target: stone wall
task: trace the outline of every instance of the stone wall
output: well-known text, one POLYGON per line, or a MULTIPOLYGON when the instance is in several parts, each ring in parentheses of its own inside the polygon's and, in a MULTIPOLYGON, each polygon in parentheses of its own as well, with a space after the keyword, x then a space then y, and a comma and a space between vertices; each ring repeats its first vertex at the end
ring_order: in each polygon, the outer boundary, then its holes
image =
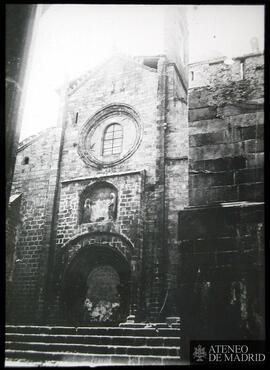
MULTIPOLYGON (((177 276, 176 265, 177 211, 187 205, 188 162, 187 157, 188 146, 187 127, 187 92, 174 64, 169 64, 165 57, 159 59, 157 68, 151 68, 121 56, 114 56, 105 64, 83 78, 72 82, 69 86, 62 127, 51 129, 22 143, 18 155, 12 192, 24 194, 20 212, 23 216, 22 229, 17 247, 24 265, 17 267, 14 292, 15 302, 23 302, 15 316, 18 321, 55 321, 62 315, 59 310, 62 271, 71 259, 59 257, 64 250, 64 254, 78 253, 83 244, 71 243, 78 237, 99 232, 106 238, 89 236, 89 244, 106 243, 122 253, 129 263, 132 271, 132 289, 131 308, 138 318, 155 320, 159 318, 168 290, 175 289, 177 276), (118 163, 104 166, 87 162, 82 154, 81 138, 96 113, 117 106, 130 107, 136 114, 136 119, 141 128, 141 135, 134 153, 118 163), (100 184, 112 186, 117 198, 116 218, 85 222, 81 221, 82 194, 89 188, 100 184), (108 241, 107 233, 119 236, 118 240, 108 241), (120 241, 121 236, 130 242, 132 249, 120 241)), ((101 126, 96 127, 97 137, 102 137, 101 126)))
POLYGON ((18 239, 21 224, 20 215, 20 210, 21 194, 17 194, 12 197, 8 206, 7 212, 6 225, 6 291, 5 289, 6 297, 6 321, 9 322, 12 318, 12 314, 11 310, 12 306, 12 298, 13 286, 14 272, 17 258, 16 253, 16 246, 18 239))
POLYGON ((264 254, 264 208, 262 203, 246 203, 239 204, 229 203, 225 205, 191 207, 181 212, 179 216, 179 233, 181 257, 179 268, 179 295, 178 304, 181 317, 182 329, 185 334, 183 346, 188 355, 189 341, 194 338, 205 340, 253 340, 264 339, 265 333, 265 315, 264 254))
MULTIPOLYGON (((264 131, 263 93, 264 63, 262 54, 243 58, 244 78, 240 80, 237 71, 240 61, 230 66, 220 63, 208 66, 208 79, 204 87, 195 87, 189 90, 189 110, 190 182, 189 190, 190 194, 190 205, 208 204, 218 202, 247 200, 252 201, 263 201, 263 169, 264 147, 263 143, 264 131)), ((205 63, 200 68, 205 69, 205 63)))
MULTIPOLYGON (((263 110, 263 56, 258 56, 244 58, 244 79, 240 79, 236 63, 232 68, 222 64, 213 64, 207 85, 189 90, 189 124, 187 112, 187 92, 176 66, 162 57, 158 58, 157 66, 152 68, 122 56, 115 56, 94 71, 71 83, 63 116, 63 127, 51 129, 40 135, 23 142, 18 153, 12 194, 22 193, 21 213, 22 223, 16 247, 18 256, 14 276, 14 316, 19 322, 58 321, 62 272, 79 250, 84 247, 84 242, 77 242, 77 238, 86 238, 88 245, 105 244, 118 251, 124 256, 132 272, 131 280, 132 290, 131 308, 140 320, 161 320, 167 315, 177 315, 176 297, 180 296, 180 307, 183 286, 194 283, 201 272, 219 265, 215 278, 203 275, 203 284, 214 283, 223 264, 228 265, 229 274, 234 273, 239 260, 248 270, 253 271, 256 252, 262 245, 263 215, 254 210, 263 200, 263 110), (94 115, 105 108, 119 105, 132 108, 142 130, 138 145, 132 155, 112 165, 100 166, 86 161, 80 149, 81 137, 94 115), (107 184, 115 189, 117 200, 116 217, 92 222, 81 222, 81 196, 86 189, 97 184, 107 184), (222 235, 231 217, 225 215, 223 204, 228 204, 232 213, 239 212, 237 220, 228 235, 222 235), (218 217, 212 205, 221 207, 221 218, 227 220, 222 227, 212 227, 218 217), (202 227, 200 222, 204 217, 211 220, 203 237, 196 234, 202 227), (197 208, 190 219, 188 206, 197 208), (237 209, 247 201, 249 208, 237 209), (216 228, 218 234, 210 237, 216 228), (182 221, 178 222, 179 210, 182 221), (184 236, 183 229, 189 231, 184 236)), ((245 285, 246 273, 231 280, 245 285)), ((261 263, 258 274, 263 270, 261 263)), ((224 284, 230 284, 225 278, 224 284)))
POLYGON ((51 195, 49 185, 52 180, 54 174, 53 167, 57 166, 57 158, 55 158, 55 148, 59 140, 59 130, 53 128, 48 130, 41 135, 22 142, 17 155, 14 178, 12 188, 12 194, 22 194, 20 209, 16 211, 20 216, 20 231, 18 235, 16 246, 16 260, 14 268, 14 275, 12 289, 12 302, 13 312, 10 314, 13 320, 20 322, 34 321, 39 319, 38 302, 44 279, 41 275, 40 270, 46 247, 47 232, 46 225, 48 221, 48 213, 49 199, 51 195))
POLYGON ((61 180, 65 180, 74 177, 92 176, 96 174, 104 174, 114 172, 122 172, 131 170, 144 168, 147 172, 149 177, 149 181, 155 182, 155 170, 153 166, 156 156, 156 139, 157 135, 156 120, 157 90, 158 76, 156 70, 139 64, 122 56, 114 56, 102 66, 92 72, 86 81, 77 87, 70 91, 70 97, 68 98, 67 115, 66 114, 67 123, 63 153, 63 165, 61 175, 61 180), (98 110, 102 109, 110 104, 120 104, 123 103, 129 105, 138 113, 143 130, 143 138, 137 151, 131 157, 120 164, 112 167, 104 168, 96 168, 87 166, 78 155, 77 147, 80 129, 98 110), (78 113, 77 123, 74 122, 76 113, 78 113))
MULTIPOLYGON (((118 176, 120 174, 103 177, 102 182, 112 184, 118 189, 117 211, 118 215, 115 221, 111 221, 107 229, 125 235, 130 239, 134 240, 136 235, 136 241, 137 245, 142 238, 137 231, 134 236, 134 230, 141 226, 142 222, 141 208, 142 180, 142 174, 137 172, 129 174, 128 173, 118 176)), ((57 246, 62 246, 71 238, 89 231, 99 230, 99 226, 104 224, 104 221, 79 224, 79 198, 80 194, 87 186, 101 182, 100 179, 91 178, 83 181, 73 181, 66 183, 62 183, 59 209, 58 214, 58 223, 56 239, 57 246)))
MULTIPOLYGON (((137 267, 138 279, 141 280, 142 263, 151 263, 142 260, 143 249, 151 250, 157 246, 151 246, 147 220, 144 214, 147 207, 147 192, 143 194, 143 188, 152 184, 155 188, 156 176, 157 139, 158 133, 156 121, 158 75, 157 70, 143 66, 120 56, 113 58, 93 74, 87 82, 79 89, 69 96, 67 110, 67 116, 74 117, 78 111, 78 121, 76 125, 71 121, 67 122, 63 152, 63 163, 61 175, 62 181, 85 177, 93 177, 89 181, 78 183, 72 181, 62 187, 59 204, 59 220, 57 234, 64 237, 57 237, 57 245, 60 246, 64 239, 87 230, 89 226, 93 229, 104 228, 104 223, 77 226, 77 207, 71 212, 74 216, 68 226, 61 225, 65 217, 61 214, 64 210, 65 197, 67 196, 76 203, 79 193, 85 186, 101 179, 114 185, 118 192, 118 216, 115 222, 111 223, 112 230, 124 235, 130 239, 135 247, 132 258, 137 267), (130 106, 138 115, 142 129, 142 137, 138 148, 133 155, 122 162, 113 166, 97 167, 86 165, 77 153, 78 137, 83 126, 97 111, 111 104, 124 104, 130 106), (145 177, 138 174, 128 172, 145 170, 145 177), (117 175, 122 173, 122 177, 117 175)), ((144 311, 141 306, 138 311, 144 311)), ((152 251, 148 258, 152 256, 152 251)), ((144 292, 140 291, 139 295, 144 292)))
POLYGON ((264 158, 263 135, 264 122, 263 107, 263 76, 264 62, 262 54, 240 58, 231 66, 224 64, 222 60, 216 63, 203 63, 191 66, 192 70, 196 72, 194 77, 199 76, 199 82, 194 80, 189 91, 189 206, 179 212, 179 249, 180 255, 178 268, 179 296, 178 302, 185 339, 183 346, 188 352, 188 339, 263 339, 265 322, 264 301, 264 225, 263 163, 264 158), (240 76, 240 62, 243 69, 240 76))

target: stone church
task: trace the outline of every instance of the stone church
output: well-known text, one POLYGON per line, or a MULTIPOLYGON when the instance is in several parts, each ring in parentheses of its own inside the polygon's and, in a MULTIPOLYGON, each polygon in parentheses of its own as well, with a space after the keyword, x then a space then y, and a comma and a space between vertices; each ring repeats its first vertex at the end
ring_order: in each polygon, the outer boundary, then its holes
POLYGON ((262 339, 264 335, 264 269, 263 118, 264 57, 261 53, 253 53, 234 59, 233 65, 224 64, 224 57, 188 65, 186 20, 180 9, 164 32, 166 48, 161 55, 130 57, 116 53, 105 63, 68 84, 60 92, 62 98, 59 124, 21 142, 18 151, 10 201, 7 238, 7 322, 13 324, 38 325, 87 326, 100 325, 117 326, 131 316, 136 323, 166 322, 168 317, 180 318, 183 339, 262 339))

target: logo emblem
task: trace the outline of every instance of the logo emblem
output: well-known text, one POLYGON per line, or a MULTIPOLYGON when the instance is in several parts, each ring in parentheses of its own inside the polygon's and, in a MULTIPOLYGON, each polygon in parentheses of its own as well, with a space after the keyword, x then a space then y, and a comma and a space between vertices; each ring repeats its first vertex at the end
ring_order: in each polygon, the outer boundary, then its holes
POLYGON ((198 346, 194 348, 193 354, 193 358, 196 359, 196 362, 200 362, 204 361, 204 360, 207 356, 207 351, 206 353, 205 347, 203 347, 200 343, 198 346))

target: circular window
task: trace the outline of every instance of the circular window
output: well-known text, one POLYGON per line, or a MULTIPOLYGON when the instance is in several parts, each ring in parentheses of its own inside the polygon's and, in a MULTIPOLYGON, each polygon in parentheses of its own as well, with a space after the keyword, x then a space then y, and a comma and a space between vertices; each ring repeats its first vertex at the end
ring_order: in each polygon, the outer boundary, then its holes
POLYGON ((123 161, 132 155, 137 149, 140 143, 142 134, 142 129, 138 115, 130 106, 122 104, 112 104, 99 111, 84 124, 79 135, 79 142, 78 151, 80 156, 86 164, 90 165, 109 166, 115 165, 123 161))

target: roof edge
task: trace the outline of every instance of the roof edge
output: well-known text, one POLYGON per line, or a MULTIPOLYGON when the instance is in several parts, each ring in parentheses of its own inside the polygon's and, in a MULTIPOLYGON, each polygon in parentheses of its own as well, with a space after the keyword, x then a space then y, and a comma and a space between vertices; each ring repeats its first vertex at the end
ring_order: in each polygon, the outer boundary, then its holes
POLYGON ((57 126, 53 126, 45 129, 37 133, 38 134, 31 135, 27 137, 20 142, 18 147, 17 152, 18 153, 23 150, 29 146, 34 142, 40 137, 45 134, 49 131, 57 128, 55 127, 57 126))
MULTIPOLYGON (((188 66, 193 66, 202 64, 206 64, 211 63, 209 64, 216 63, 220 63, 227 59, 226 55, 221 57, 205 59, 199 61, 193 62, 188 64, 188 66)), ((230 58, 233 60, 239 60, 248 58, 253 57, 261 56, 264 55, 264 52, 260 52, 258 53, 250 53, 237 56, 230 58)))

